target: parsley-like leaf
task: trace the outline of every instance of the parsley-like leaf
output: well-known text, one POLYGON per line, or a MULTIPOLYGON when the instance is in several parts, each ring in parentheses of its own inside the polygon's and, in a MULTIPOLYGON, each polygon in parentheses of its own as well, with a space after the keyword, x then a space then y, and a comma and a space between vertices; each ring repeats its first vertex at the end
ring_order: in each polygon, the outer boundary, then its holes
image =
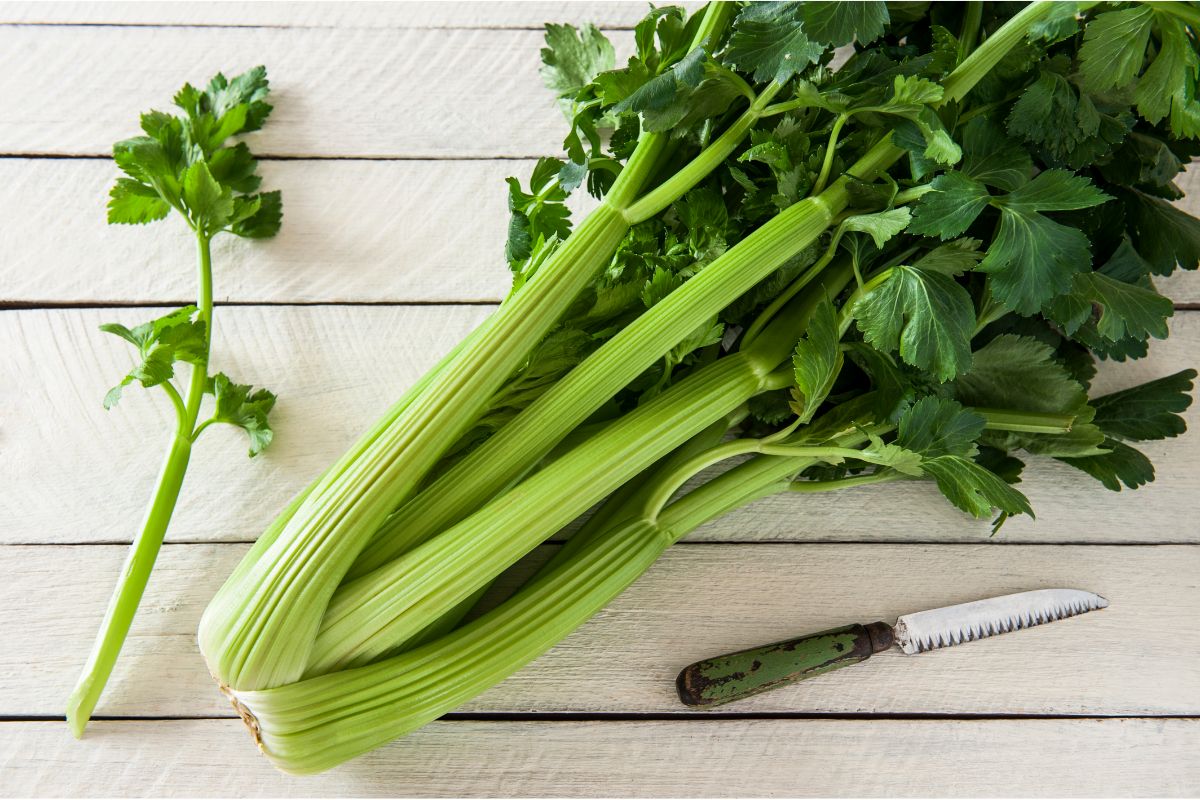
POLYGON ((1187 369, 1159 379, 1106 395, 1093 401, 1096 412, 1094 423, 1109 436, 1134 441, 1157 440, 1181 435, 1186 429, 1186 424, 1180 414, 1190 406, 1192 401, 1191 392, 1197 373, 1195 369, 1187 369))
POLYGON ((1167 319, 1174 314, 1173 302, 1158 293, 1148 281, 1141 285, 1124 282, 1097 271, 1075 274, 1071 291, 1050 300, 1046 315, 1060 324, 1069 335, 1075 333, 1084 322, 1092 318, 1096 308, 1100 309, 1099 318, 1095 321, 1098 334, 1111 341, 1132 338, 1144 339, 1149 336, 1164 338, 1168 335, 1167 319))
POLYGON ((600 73, 612 69, 615 62, 615 54, 612 44, 595 26, 586 23, 580 30, 569 24, 545 24, 545 46, 541 51, 542 66, 540 73, 546 86, 554 92, 568 117, 573 116, 572 109, 574 97, 600 73))
POLYGON ((1029 180, 1033 166, 1032 161, 1026 150, 1007 137, 1001 129, 984 117, 978 117, 966 125, 964 132, 964 161, 962 169, 963 174, 979 182, 1004 191, 1014 191, 1029 180))
POLYGON ((859 232, 867 234, 872 240, 877 248, 882 248, 885 243, 904 230, 911 220, 911 211, 906 208, 896 208, 871 214, 862 214, 849 217, 842 224, 843 232, 859 232))
POLYGON ((171 207, 153 188, 131 178, 118 178, 110 192, 110 199, 107 206, 108 212, 107 218, 109 224, 142 224, 163 219, 170 213, 171 207))
POLYGON ((1106 452, 1086 457, 1060 457, 1059 460, 1084 472, 1101 482, 1110 491, 1121 491, 1123 485, 1131 489, 1136 489, 1154 480, 1155 472, 1153 465, 1139 450, 1116 440, 1106 438, 1101 445, 1106 452))
POLYGON ((215 408, 212 418, 214 422, 228 424, 242 428, 250 438, 249 456, 253 457, 262 452, 273 440, 273 432, 266 420, 276 401, 276 395, 265 389, 254 390, 250 385, 236 384, 221 372, 209 378, 205 391, 215 397, 215 408))
POLYGON ((950 399, 928 396, 917 401, 900 418, 896 441, 905 448, 919 453, 929 459, 945 455, 972 457, 976 452, 975 442, 984 430, 985 418, 950 399))
POLYGON ((942 382, 969 368, 971 361, 970 341, 975 325, 974 307, 968 292, 949 275, 908 266, 898 266, 879 284, 862 296, 853 306, 853 314, 866 340, 879 350, 886 352, 898 351, 905 362, 929 372, 942 382))
POLYGON ((1141 69, 1154 18, 1152 5, 1138 5, 1131 8, 1100 14, 1086 25, 1083 44, 1079 51, 1080 70, 1087 87, 1095 91, 1101 91, 1123 87, 1133 82, 1141 69))
POLYGON ((1200 221, 1165 201, 1136 191, 1123 192, 1124 203, 1129 220, 1129 230, 1134 244, 1138 252, 1157 275, 1169 275, 1177 266, 1189 270, 1195 270, 1200 263, 1200 221))
POLYGON ((132 328, 116 323, 101 324, 100 330, 118 336, 133 345, 138 351, 140 361, 123 379, 106 394, 103 404, 106 409, 111 409, 120 399, 123 388, 136 381, 147 388, 167 382, 174 376, 174 364, 178 361, 201 366, 206 362, 207 347, 206 327, 203 321, 195 318, 197 311, 196 306, 186 306, 154 320, 132 328))
POLYGON ((934 478, 940 491, 953 505, 979 519, 987 518, 997 508, 1002 515, 996 526, 1007 516, 1021 514, 1034 515, 1027 498, 1000 478, 971 459, 950 455, 944 455, 922 461, 922 469, 934 478))
POLYGON ((993 294, 1008 307, 1022 314, 1033 314, 1049 299, 1069 289, 1075 274, 1091 267, 1090 242, 1081 231, 1052 220, 1040 212, 1084 209, 1104 202, 1109 198, 1086 179, 1055 169, 1046 171, 1015 191, 990 201, 1001 210, 1000 226, 978 271, 990 273, 993 294))
POLYGON ((805 31, 812 39, 832 47, 840 47, 856 41, 860 44, 868 44, 881 36, 889 22, 888 6, 885 2, 842 0, 838 2, 808 2, 800 4, 805 31))
POLYGON ((760 2, 746 5, 735 21, 725 57, 726 62, 746 72, 753 72, 755 80, 760 82, 775 81, 782 84, 819 60, 825 49, 824 45, 809 38, 804 29, 803 7, 809 4, 789 2, 760 2))
POLYGON ((932 190, 922 196, 912 213, 912 221, 908 229, 914 233, 938 237, 945 240, 961 236, 972 224, 990 201, 991 197, 983 184, 962 172, 954 171, 938 176, 931 182, 932 190))
POLYGON ((792 357, 795 379, 793 391, 793 409, 803 424, 809 422, 828 395, 843 365, 843 355, 839 345, 840 334, 836 312, 828 298, 823 298, 814 308, 805 337, 797 343, 792 357))
POLYGON ((1088 402, 1085 390, 1056 359, 1053 348, 1035 339, 1002 333, 974 352, 971 369, 958 376, 953 385, 954 395, 965 405, 1047 413, 1074 414, 1088 402))

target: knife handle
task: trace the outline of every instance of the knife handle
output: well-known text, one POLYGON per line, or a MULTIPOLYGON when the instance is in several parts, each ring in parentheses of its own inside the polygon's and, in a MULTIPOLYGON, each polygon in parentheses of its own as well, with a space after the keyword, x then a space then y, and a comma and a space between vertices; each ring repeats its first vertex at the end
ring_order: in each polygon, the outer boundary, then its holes
POLYGON ((676 681, 679 695, 683 703, 690 706, 710 707, 755 695, 781 685, 809 678, 866 660, 873 654, 888 649, 894 642, 892 627, 883 621, 866 625, 854 624, 696 662, 681 671, 676 681))

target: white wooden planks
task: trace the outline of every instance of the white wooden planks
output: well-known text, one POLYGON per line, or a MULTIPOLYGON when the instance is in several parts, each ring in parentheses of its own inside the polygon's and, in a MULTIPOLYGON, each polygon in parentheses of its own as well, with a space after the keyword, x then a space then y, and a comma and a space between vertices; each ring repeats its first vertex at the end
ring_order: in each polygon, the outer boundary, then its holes
MULTIPOLYGON (((216 299, 243 302, 461 302, 500 301, 511 281, 502 255, 508 222, 506 176, 528 179, 532 160, 465 160, 447 161, 399 160, 374 161, 314 160, 262 162, 264 186, 283 190, 285 227, 276 239, 254 243, 220 236, 214 245, 216 299)), ((108 190, 119 171, 108 159, 14 159, 0 159, 0 218, 7 221, 0 231, 0 303, 161 303, 189 299, 195 291, 193 243, 185 227, 175 219, 147 226, 108 226, 104 220, 108 190)), ((1200 303, 1200 275, 1181 273, 1160 283, 1160 289, 1181 305, 1200 303)), ((595 201, 581 191, 571 200, 578 212, 595 205, 595 201)), ((1196 169, 1184 177, 1185 190, 1200 190, 1196 169)))
MULTIPOLYGON (((278 438, 269 455, 248 460, 242 432, 220 425, 195 451, 173 525, 177 539, 187 530, 203 539, 243 538, 246 530, 257 532, 289 496, 322 471, 430 365, 490 312, 488 307, 319 307, 225 307, 215 314, 213 366, 240 381, 272 388, 282 398, 272 415, 278 438)), ((0 313, 0 352, 6 353, 0 390, 3 423, 0 527, 4 540, 20 541, 32 533, 36 541, 85 541, 126 539, 153 484, 174 415, 170 405, 144 391, 130 391, 110 413, 99 405, 106 387, 120 379, 132 363, 120 340, 96 330, 105 319, 132 323, 154 317, 162 311, 137 308, 19 311, 0 313), (98 529, 93 523, 101 516, 110 520, 98 529), (82 450, 66 444, 75 436, 82 450)))
POLYGON ((760 796, 1063 797, 1190 795, 1200 783, 1200 720, 723 720, 701 721, 483 722, 439 721, 406 738, 323 775, 298 778, 279 774, 255 751, 239 720, 96 722, 83 743, 71 740, 60 723, 0 723, 0 795, 73 796, 77 795, 265 797, 327 796, 750 797, 760 796))
MULTIPOLYGON (((251 541, 287 500, 334 460, 430 365, 488 313, 488 307, 336 306, 219 307, 213 365, 242 381, 270 387, 281 397, 273 417, 277 438, 271 449, 258 459, 245 459, 242 432, 223 426, 208 432, 196 448, 170 534, 173 541, 251 541)), ((157 315, 154 308, 25 310, 0 312, 0 449, 0 543, 129 541, 153 486, 173 412, 164 398, 134 386, 115 409, 105 413, 99 400, 132 364, 127 344, 96 329, 104 320, 134 324, 157 315)), ((1200 489, 1200 438, 1193 434, 1143 446, 1158 468, 1159 480, 1135 492, 1110 493, 1067 465, 1044 460, 1033 462, 1021 487, 1031 498, 1040 520, 1014 519, 993 540, 987 523, 973 521, 942 501, 933 486, 907 484, 869 487, 829 495, 776 497, 724 518, 693 537, 717 540, 1051 542, 1196 542, 1200 533, 1189 512, 1200 489)), ((1200 313, 1181 311, 1172 319, 1172 337, 1154 344, 1150 358, 1105 366, 1096 391, 1105 392, 1161 376, 1195 363, 1200 341, 1200 313)), ((1196 429, 1200 406, 1187 412, 1196 429)))
MULTIPOLYGON (((614 2, 388 2, 228 2, 208 3, 188 1, 150 4, 130 2, 8 2, 0 7, 0 24, 101 24, 250 27, 427 28, 539 28, 546 22, 582 24, 591 23, 604 28, 626 28, 634 25, 646 14, 646 3, 619 0, 614 2)), ((694 8, 700 4, 690 1, 671 4, 694 8)))
MULTIPOLYGON (((683 666, 701 658, 859 621, 893 620, 903 613, 1027 589, 1073 587, 1095 591, 1112 601, 1108 610, 917 657, 890 650, 861 665, 721 708, 739 714, 875 714, 1200 715, 1200 644, 1185 634, 1200 611, 1194 576, 1200 571, 1200 547, 1013 546, 1001 548, 958 545, 683 545, 672 548, 646 575, 595 618, 527 668, 459 709, 474 712, 602 712, 672 714, 687 711, 674 692, 674 677, 683 666)), ((8 632, 0 660, 0 716, 58 716, 89 648, 126 550, 119 546, 7 547, 2 552, 12 575, 0 587, 0 606, 23 624, 8 632)), ((196 648, 196 627, 204 607, 246 548, 241 545, 174 545, 165 548, 98 716, 235 716, 213 683, 196 648)))
MULTIPOLYGON (((600 614, 535 663, 459 709, 468 712, 531 712, 682 713, 673 682, 680 668, 701 658, 855 622, 888 621, 908 612, 1028 589, 1072 585, 1108 596, 1111 607, 1078 618, 918 656, 889 651, 857 666, 721 708, 730 713, 1008 714, 1051 715, 1200 715, 1200 642, 1187 635, 1200 611, 1195 575, 1200 572, 1200 548, 1188 546, 1134 546, 808 545, 680 544, 600 614)), ((21 566, 0 583, 0 606, 23 623, 7 632, 0 656, 0 716, 57 716, 84 660, 125 553, 122 546, 11 547, 0 550, 7 563, 21 566)), ((174 545, 164 550, 121 660, 97 713, 103 716, 234 716, 226 700, 218 693, 195 647, 195 630, 203 608, 244 551, 246 545, 174 545)))
POLYGON ((0 154, 108 154, 114 141, 136 133, 137 114, 150 108, 166 108, 180 85, 208 80, 217 70, 231 75, 262 63, 268 67, 275 110, 268 125, 253 137, 252 149, 258 154, 375 157, 537 156, 560 151, 565 122, 538 74, 542 32, 529 30, 465 30, 266 28, 167 28, 124 26, 0 26, 0 95, 12 111, 0 118, 0 154))
MULTIPOLYGON (((505 176, 518 175, 525 181, 533 165, 528 161, 308 161, 262 162, 263 186, 282 190, 284 201, 284 227, 278 238, 251 242, 228 235, 216 238, 213 249, 216 299, 243 302, 429 302, 499 300, 505 295, 511 279, 503 254, 508 218, 505 176)), ((108 226, 104 215, 109 189, 118 172, 108 159, 0 159, 0 217, 7 221, 0 231, 0 301, 30 304, 72 302, 159 303, 192 299, 196 291, 194 240, 184 223, 174 218, 146 226, 108 226)))

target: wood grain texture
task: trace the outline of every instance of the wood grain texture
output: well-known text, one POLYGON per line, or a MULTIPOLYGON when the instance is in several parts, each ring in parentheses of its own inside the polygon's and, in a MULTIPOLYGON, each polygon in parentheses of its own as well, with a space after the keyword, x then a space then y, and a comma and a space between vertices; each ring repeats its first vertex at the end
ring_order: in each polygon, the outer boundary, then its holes
MULTIPOLYGON (((217 301, 272 302, 499 301, 507 291, 511 277, 503 256, 508 217, 505 176, 528 176, 533 161, 301 161, 265 162, 260 167, 265 186, 283 191, 285 214, 283 232, 272 240, 248 241, 222 235, 213 244, 217 301)), ((147 226, 108 226, 105 220, 105 202, 117 170, 108 160, 48 159, 0 159, 0 217, 8 221, 0 230, 0 302, 32 304, 70 302, 161 303, 190 299, 195 293, 194 240, 186 226, 174 219, 147 226)))
POLYGON ((12 111, 0 117, 0 154, 109 154, 113 142, 136 133, 137 112, 166 106, 183 83, 205 81, 218 70, 232 75, 259 64, 268 65, 274 110, 269 124, 252 138, 252 150, 262 155, 379 157, 536 156, 559 151, 566 123, 538 74, 542 33, 530 30, 462 30, 56 26, 0 26, 0 95, 12 111), (114 103, 114 86, 121 100, 114 103))
POLYGON ((125 796, 287 797, 314 796, 756 797, 902 796, 907 797, 1101 797, 1190 795, 1200 783, 1200 720, 976 720, 972 721, 712 720, 701 722, 436 722, 405 739, 322 775, 295 779, 278 773, 254 749, 239 720, 96 722, 83 743, 71 740, 60 723, 0 723, 0 767, 6 776, 0 796, 75 796, 103 792, 125 796))
MULTIPOLYGON (((220 236, 214 244, 217 300, 244 302, 497 302, 506 294, 511 278, 502 254, 509 216, 504 178, 515 175, 525 180, 532 168, 532 160, 467 160, 445 161, 267 161, 260 166, 267 187, 282 189, 285 209, 284 228, 277 238, 257 243, 220 236)), ((185 227, 174 220, 149 226, 108 226, 105 221, 106 195, 118 171, 107 159, 15 159, 0 159, 0 217, 7 221, 0 233, 0 303, 164 303, 184 300, 194 294, 193 243, 185 227)), ((1160 282, 1160 289, 1179 304, 1200 304, 1200 274, 1182 273, 1160 282)), ((570 201, 577 214, 596 205, 583 191, 570 201)), ((1185 191, 1200 190, 1195 168, 1183 177, 1185 191)), ((1185 199, 1184 207, 1200 211, 1200 206, 1185 199)))
MULTIPOLYGON (((213 364, 239 380, 273 388, 281 398, 273 417, 277 442, 259 459, 245 459, 242 432, 222 426, 209 432, 196 448, 170 534, 173 541, 251 541, 290 497, 330 463, 428 367, 489 312, 484 306, 427 307, 249 306, 217 309, 213 364)), ((128 541, 152 489, 172 414, 164 397, 133 387, 113 411, 104 412, 100 398, 132 365, 128 344, 96 330, 99 322, 117 321, 132 325, 156 315, 154 308, 25 310, 0 312, 0 429, 0 543, 128 541)), ((942 500, 932 485, 884 485, 824 495, 771 498, 723 519, 694 534, 693 538, 715 540, 1042 542, 1196 542, 1200 534, 1189 511, 1200 491, 1200 438, 1193 433, 1175 440, 1147 443, 1143 448, 1157 465, 1159 480, 1135 492, 1108 493, 1082 473, 1055 461, 1034 460, 1021 487, 1030 496, 1039 520, 1014 519, 994 538, 987 523, 970 520, 942 500)), ((1126 364, 1106 364, 1096 386, 1098 394, 1167 374, 1195 362, 1200 348, 1200 313, 1182 310, 1173 318, 1171 338, 1154 344, 1151 357, 1126 364)), ((1196 429, 1200 408, 1194 405, 1187 415, 1196 429)))
MULTIPOLYGON (((624 595, 541 659, 461 708, 469 712, 685 713, 673 689, 677 671, 694 660, 853 622, 889 621, 904 613, 1028 589, 1073 586, 1108 596, 1111 607, 1078 618, 918 656, 887 651, 864 664, 721 708, 732 713, 1006 714, 1053 715, 1200 715, 1200 640, 1188 635, 1200 613, 1200 546, 1133 546, 807 545, 681 544, 674 548, 624 595)), ((7 575, 0 585, 0 607, 21 624, 6 633, 0 657, 0 716, 58 715, 89 646, 125 552, 120 546, 56 547, 3 547, 7 575)), ((121 660, 97 713, 112 716, 235 716, 225 699, 218 693, 197 652, 194 637, 202 609, 243 552, 245 545, 178 545, 165 548, 121 660)))
MULTIPOLYGON (((613 2, 269 2, 208 3, 191 1, 162 3, 105 2, 7 2, 0 6, 0 24, 98 24, 269 27, 405 28, 541 28, 544 22, 583 24, 589 22, 603 28, 630 28, 646 14, 645 3, 620 0, 613 2)), ((671 5, 698 6, 697 2, 676 2, 671 5)))

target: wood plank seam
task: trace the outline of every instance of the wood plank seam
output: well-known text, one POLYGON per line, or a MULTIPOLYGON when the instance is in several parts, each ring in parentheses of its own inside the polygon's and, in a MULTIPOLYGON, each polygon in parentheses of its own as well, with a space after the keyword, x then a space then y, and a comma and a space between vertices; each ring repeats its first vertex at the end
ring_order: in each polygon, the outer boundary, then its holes
MULTIPOLYGON (((890 714, 886 712, 864 711, 854 715, 844 711, 681 711, 676 714, 659 711, 602 711, 585 714, 575 711, 452 711, 438 718, 438 722, 681 722, 765 720, 870 722, 968 722, 1042 720, 1200 720, 1200 716, 1192 714, 1006 714, 996 711, 979 714, 943 714, 934 710, 923 714, 890 714)), ((239 716, 231 712, 227 715, 204 714, 190 715, 179 714, 151 715, 94 714, 89 718, 96 722, 162 722, 239 720, 239 716)), ((49 714, 0 715, 0 724, 17 724, 25 722, 66 722, 66 717, 49 714)))

